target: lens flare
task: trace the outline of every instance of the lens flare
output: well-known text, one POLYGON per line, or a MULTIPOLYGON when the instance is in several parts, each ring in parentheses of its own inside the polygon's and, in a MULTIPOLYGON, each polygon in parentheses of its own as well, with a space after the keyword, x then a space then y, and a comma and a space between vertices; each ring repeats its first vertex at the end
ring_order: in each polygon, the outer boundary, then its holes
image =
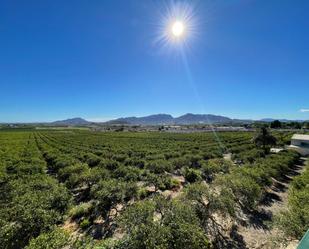
POLYGON ((174 49, 181 46, 187 46, 195 36, 197 28, 197 23, 195 9, 193 5, 187 2, 176 2, 172 1, 160 9, 159 18, 160 22, 159 25, 158 32, 155 39, 155 43, 160 45, 161 48, 167 48, 174 49))

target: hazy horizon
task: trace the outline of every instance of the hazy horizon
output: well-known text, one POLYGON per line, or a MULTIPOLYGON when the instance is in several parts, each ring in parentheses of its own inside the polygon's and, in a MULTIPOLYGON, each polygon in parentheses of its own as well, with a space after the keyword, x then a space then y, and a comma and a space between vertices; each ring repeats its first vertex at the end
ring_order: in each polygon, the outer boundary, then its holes
POLYGON ((135 117, 139 118, 153 115, 164 114, 170 115, 174 118, 176 118, 182 116, 186 114, 207 115, 212 115, 221 116, 233 119, 248 120, 258 121, 264 119, 291 120, 291 121, 295 120, 295 121, 299 120, 308 121, 309 119, 292 119, 281 117, 274 117, 264 116, 255 118, 249 117, 237 117, 219 114, 213 113, 195 113, 189 112, 187 113, 178 114, 174 115, 169 113, 153 113, 142 115, 134 115, 122 116, 108 117, 104 117, 94 118, 81 116, 77 115, 78 116, 68 116, 66 117, 47 120, 42 120, 20 121, 1 121, 0 119, 0 123, 4 123, 2 124, 9 123, 48 123, 58 121, 66 120, 68 119, 81 118, 87 121, 92 122, 105 122, 121 118, 135 117))

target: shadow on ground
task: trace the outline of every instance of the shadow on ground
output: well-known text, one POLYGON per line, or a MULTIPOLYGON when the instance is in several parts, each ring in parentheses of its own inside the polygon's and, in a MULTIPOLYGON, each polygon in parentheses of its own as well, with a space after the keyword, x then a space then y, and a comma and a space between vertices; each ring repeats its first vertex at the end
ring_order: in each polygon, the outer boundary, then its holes
MULTIPOLYGON (((281 197, 277 194, 273 192, 268 192, 263 196, 265 197, 261 200, 260 204, 266 206, 271 206, 274 202, 278 202, 282 201, 281 197)), ((277 192, 279 191, 274 191, 277 192)))
POLYGON ((243 236, 238 233, 238 230, 236 225, 233 225, 229 235, 229 237, 221 237, 216 239, 213 243, 214 248, 217 249, 249 249, 246 245, 245 240, 244 242, 243 236))
POLYGON ((268 225, 267 226, 267 222, 269 222, 272 220, 273 216, 271 212, 272 211, 267 211, 263 209, 259 210, 255 210, 251 211, 248 215, 248 226, 251 226, 257 229, 269 230, 270 229, 268 225))

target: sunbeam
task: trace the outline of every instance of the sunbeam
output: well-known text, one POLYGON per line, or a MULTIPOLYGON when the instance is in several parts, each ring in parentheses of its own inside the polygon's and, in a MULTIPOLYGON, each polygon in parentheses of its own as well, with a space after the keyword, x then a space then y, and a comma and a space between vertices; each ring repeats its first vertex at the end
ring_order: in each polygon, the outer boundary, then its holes
MULTIPOLYGON (((205 110, 202 99, 200 95, 194 80, 189 64, 186 53, 185 52, 182 48, 181 51, 181 56, 184 68, 185 68, 186 76, 191 88, 194 92, 195 97, 198 102, 203 113, 205 113, 205 110)), ((220 138, 217 133, 214 127, 207 117, 207 123, 211 129, 212 132, 217 142, 220 149, 223 153, 228 151, 227 147, 221 142, 220 138)))
MULTIPOLYGON (((184 2, 173 2, 173 1, 166 5, 164 10, 161 14, 162 19, 159 26, 158 33, 155 41, 162 48, 167 52, 172 51, 176 49, 179 56, 179 52, 182 60, 182 61, 187 80, 191 88, 194 93, 194 96, 200 106, 200 109, 204 111, 205 109, 194 79, 193 78, 191 69, 188 61, 187 54, 191 49, 192 43, 194 38, 198 37, 198 30, 202 28, 199 27, 196 9, 192 3, 184 2)), ((215 137, 219 147, 223 151, 227 151, 227 149, 220 140, 211 122, 207 121, 207 123, 211 129, 215 137)))

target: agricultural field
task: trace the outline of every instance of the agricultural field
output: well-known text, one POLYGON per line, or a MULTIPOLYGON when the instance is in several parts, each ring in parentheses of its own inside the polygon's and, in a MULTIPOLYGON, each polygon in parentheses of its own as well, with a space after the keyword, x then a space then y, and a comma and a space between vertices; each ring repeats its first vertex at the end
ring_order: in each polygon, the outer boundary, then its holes
MULTIPOLYGON (((85 130, 42 130, 0 131, 0 248, 8 249, 13 248, 133 248, 247 248, 238 232, 238 226, 250 226, 260 206, 269 196, 269 190, 275 182, 289 173, 295 164, 299 164, 300 156, 294 151, 284 151, 270 155, 268 147, 262 147, 253 142, 255 132, 228 132, 183 134, 155 132, 93 132, 85 130)), ((290 239, 300 239, 306 230, 309 222, 308 197, 308 168, 303 174, 294 178, 289 191, 289 205, 286 211, 271 221, 272 225, 285 228, 284 234, 290 239)), ((288 132, 277 132, 273 134, 276 138, 277 146, 283 146, 289 142, 292 134, 288 132)))

